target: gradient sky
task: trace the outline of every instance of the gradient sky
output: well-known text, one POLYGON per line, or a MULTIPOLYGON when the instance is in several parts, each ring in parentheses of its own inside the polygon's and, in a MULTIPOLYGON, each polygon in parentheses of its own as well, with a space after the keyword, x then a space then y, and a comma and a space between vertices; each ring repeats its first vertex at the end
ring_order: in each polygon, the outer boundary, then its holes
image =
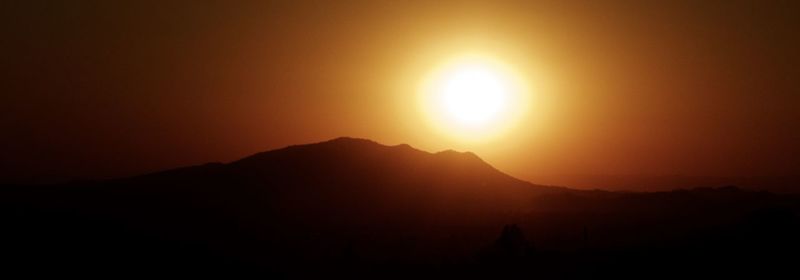
POLYGON ((787 176, 800 174, 800 35, 800 5, 795 1, 666 1, 656 4, 633 1, 538 2, 466 1, 359 1, 213 2, 189 1, 4 1, 0 6, 2 89, 0 100, 0 181, 20 182, 66 178, 109 178, 213 161, 230 161, 260 151, 344 136, 367 138, 390 145, 405 143, 430 152, 446 149, 471 150, 503 171, 523 179, 566 185, 558 176, 576 174, 636 176, 651 175, 716 176, 787 176), (427 126, 414 99, 423 75, 455 54, 474 51, 500 60, 514 68, 534 86, 532 110, 509 134, 490 142, 470 143, 447 137, 427 126))

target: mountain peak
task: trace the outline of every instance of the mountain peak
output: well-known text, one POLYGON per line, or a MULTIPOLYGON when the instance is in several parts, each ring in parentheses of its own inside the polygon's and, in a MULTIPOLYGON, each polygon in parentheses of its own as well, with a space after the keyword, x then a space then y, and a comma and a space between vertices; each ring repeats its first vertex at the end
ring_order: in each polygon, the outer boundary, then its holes
POLYGON ((488 165, 488 163, 484 162, 479 156, 473 153, 468 151, 462 152, 450 149, 440 151, 434 154, 434 155, 445 158, 457 160, 472 161, 476 161, 488 165))
POLYGON ((436 153, 436 154, 443 155, 454 155, 463 156, 478 157, 477 155, 473 153, 468 151, 462 152, 451 149, 446 149, 448 150, 443 150, 436 153))
POLYGON ((468 151, 463 152, 450 149, 445 150, 433 153, 417 149, 405 143, 391 146, 382 144, 372 140, 368 139, 343 136, 322 142, 303 145, 300 146, 338 145, 342 145, 358 147, 373 147, 390 148, 400 150, 412 151, 429 154, 434 156, 452 159, 472 161, 476 160, 482 163, 485 163, 479 156, 472 152, 468 151))
POLYGON ((246 165, 261 170, 281 167, 291 163, 304 167, 296 170, 318 170, 339 169, 348 167, 352 170, 360 170, 369 169, 377 165, 384 165, 389 169, 396 169, 400 170, 415 169, 427 164, 446 166, 472 174, 479 173, 502 177, 508 176, 497 170, 474 153, 448 150, 433 153, 417 149, 407 144, 402 144, 390 146, 366 139, 349 137, 339 137, 327 141, 290 146, 286 148, 259 153, 231 163, 239 166, 246 165))
POLYGON ((364 144, 375 144, 380 145, 380 144, 372 140, 361 138, 342 136, 343 137, 339 137, 329 140, 318 143, 316 144, 331 143, 344 143, 359 144, 357 143, 364 144))

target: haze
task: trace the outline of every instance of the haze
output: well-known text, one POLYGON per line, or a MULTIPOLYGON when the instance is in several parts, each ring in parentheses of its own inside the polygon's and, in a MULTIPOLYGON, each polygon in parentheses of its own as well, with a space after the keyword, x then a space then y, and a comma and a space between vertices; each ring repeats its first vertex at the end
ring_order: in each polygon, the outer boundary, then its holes
POLYGON ((534 182, 569 185, 575 182, 569 174, 612 176, 788 177, 800 171, 800 95, 797 84, 800 46, 798 4, 746 2, 641 4, 633 3, 574 3, 470 2, 404 3, 369 1, 344 3, 339 1, 269 3, 201 4, 191 1, 167 1, 157 3, 89 1, 55 3, 14 1, 0 4, 0 31, 3 35, 2 70, 3 89, 0 98, 0 182, 33 182, 83 178, 110 178, 214 161, 226 162, 261 151, 344 136, 367 138, 391 145, 405 143, 427 151, 454 149, 472 151, 505 173, 534 182), (415 98, 426 74, 463 53, 478 53, 503 62, 520 74, 532 88, 527 114, 509 131, 490 141, 468 141, 444 136, 426 123, 415 98))

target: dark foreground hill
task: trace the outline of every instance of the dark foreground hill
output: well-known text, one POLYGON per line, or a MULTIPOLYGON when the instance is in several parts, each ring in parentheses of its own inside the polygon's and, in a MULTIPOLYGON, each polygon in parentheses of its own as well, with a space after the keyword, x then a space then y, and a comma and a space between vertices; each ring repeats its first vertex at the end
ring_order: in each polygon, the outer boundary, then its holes
POLYGON ((501 173, 473 154, 448 151, 432 154, 403 145, 386 146, 362 139, 340 138, 325 142, 291 147, 257 154, 228 164, 213 163, 124 179, 49 186, 5 186, 2 191, 2 267, 34 274, 59 273, 118 276, 153 273, 243 275, 298 277, 340 274, 355 276, 461 276, 494 277, 502 274, 544 278, 715 276, 787 272, 798 260, 800 225, 797 214, 800 205, 798 197, 745 191, 733 187, 638 194, 597 191, 582 191, 530 184, 501 173))

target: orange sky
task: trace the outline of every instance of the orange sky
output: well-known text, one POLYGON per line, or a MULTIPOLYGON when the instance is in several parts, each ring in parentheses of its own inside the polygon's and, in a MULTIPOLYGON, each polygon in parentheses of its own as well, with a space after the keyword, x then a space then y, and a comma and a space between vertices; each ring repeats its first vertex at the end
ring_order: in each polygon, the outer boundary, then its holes
POLYGON ((5 88, 0 96, 0 145, 2 178, 8 181, 53 177, 112 177, 212 161, 229 161, 263 150, 345 136, 368 138, 387 144, 408 143, 420 149, 435 151, 449 148, 473 151, 501 170, 526 180, 568 185, 558 176, 574 174, 613 175, 757 176, 796 175, 800 169, 800 98, 797 84, 800 47, 798 5, 754 2, 636 4, 620 2, 589 3, 472 1, 424 3, 318 1, 277 3, 199 4, 194 1, 169 1, 156 4, 77 1, 67 4, 9 3, 0 9, 5 45, 1 55, 5 88), (424 75, 447 59, 464 52, 476 52, 499 59, 520 73, 533 86, 531 110, 514 130, 491 142, 469 143, 442 136, 426 124, 414 97, 424 75))

